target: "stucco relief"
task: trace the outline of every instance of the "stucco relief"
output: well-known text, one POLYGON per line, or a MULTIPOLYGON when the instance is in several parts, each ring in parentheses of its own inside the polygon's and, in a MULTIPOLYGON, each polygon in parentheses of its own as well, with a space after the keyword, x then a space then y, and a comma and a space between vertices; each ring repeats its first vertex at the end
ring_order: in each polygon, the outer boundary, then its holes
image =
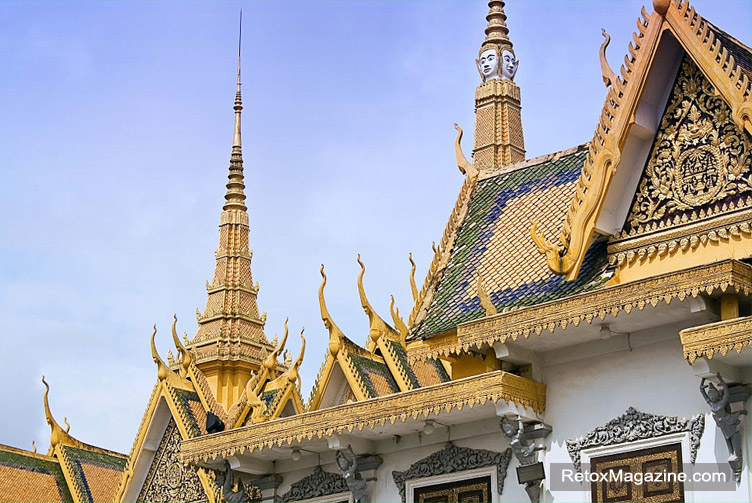
POLYGON ((630 406, 624 414, 589 432, 583 438, 566 440, 568 452, 577 470, 581 469, 581 451, 588 448, 611 445, 664 436, 674 433, 690 432, 690 462, 695 462, 701 438, 704 428, 704 415, 697 415, 690 420, 678 417, 655 415, 641 412, 630 406))
POLYGON ((405 487, 408 480, 457 472, 495 465, 497 469, 497 493, 502 493, 508 467, 512 454, 512 449, 507 449, 503 452, 498 452, 481 449, 476 449, 459 447, 448 441, 442 449, 416 462, 404 471, 392 471, 394 481, 398 488, 403 503, 406 501, 405 487))

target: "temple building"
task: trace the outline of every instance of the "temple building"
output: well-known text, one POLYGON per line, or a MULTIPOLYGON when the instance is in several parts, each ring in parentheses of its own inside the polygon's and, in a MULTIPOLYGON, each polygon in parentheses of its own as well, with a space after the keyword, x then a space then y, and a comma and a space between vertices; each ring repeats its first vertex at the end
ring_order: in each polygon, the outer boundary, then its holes
POLYGON ((622 66, 612 69, 606 57, 607 37, 599 52, 606 97, 590 143, 527 159, 521 114, 524 93, 514 80, 518 64, 509 30, 526 20, 507 20, 504 0, 491 0, 477 60, 480 82, 475 91, 475 125, 470 159, 462 151, 463 128, 456 125, 456 163, 464 178, 422 285, 409 275, 414 305, 401 315, 393 300, 389 313, 377 313, 367 298, 368 270, 358 256, 357 290, 370 327, 366 333, 344 334, 327 308, 325 266, 317 296, 329 345, 320 349, 303 346, 297 355, 286 353, 287 325, 282 339, 268 340, 252 274, 241 137, 240 60, 234 106, 234 133, 214 276, 207 284, 207 302, 194 337, 179 337, 176 318, 169 334, 176 349, 163 357, 156 350, 157 327, 150 337, 156 380, 129 454, 124 455, 82 443, 61 427, 43 397, 52 439, 46 455, 0 445, 0 501, 153 502, 493 502, 752 501, 752 421, 748 412, 752 363, 752 49, 703 18, 687 1, 653 0, 651 13, 643 8, 622 66), (308 398, 300 387, 299 369, 304 358, 321 358, 321 368, 308 398), (716 473, 712 482, 693 476, 716 473))

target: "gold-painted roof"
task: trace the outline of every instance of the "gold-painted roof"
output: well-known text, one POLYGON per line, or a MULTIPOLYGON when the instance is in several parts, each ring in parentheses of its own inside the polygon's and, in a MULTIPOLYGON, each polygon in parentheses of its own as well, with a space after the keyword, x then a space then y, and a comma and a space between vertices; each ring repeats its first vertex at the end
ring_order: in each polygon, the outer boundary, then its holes
POLYGON ((28 503, 68 502, 73 500, 58 460, 51 456, 42 455, 0 444, 0 501, 13 501, 21 503, 28 503))

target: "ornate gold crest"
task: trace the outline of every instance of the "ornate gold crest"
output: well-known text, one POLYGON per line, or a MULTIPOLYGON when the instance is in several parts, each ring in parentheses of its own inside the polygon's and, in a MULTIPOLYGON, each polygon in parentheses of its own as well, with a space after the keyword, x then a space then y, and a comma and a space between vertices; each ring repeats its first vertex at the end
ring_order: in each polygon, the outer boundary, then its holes
POLYGON ((639 186, 628 221, 631 228, 639 228, 652 221, 657 221, 721 201, 730 196, 752 190, 750 175, 751 146, 750 139, 730 118, 730 109, 691 59, 685 58, 664 115, 644 174, 639 186))

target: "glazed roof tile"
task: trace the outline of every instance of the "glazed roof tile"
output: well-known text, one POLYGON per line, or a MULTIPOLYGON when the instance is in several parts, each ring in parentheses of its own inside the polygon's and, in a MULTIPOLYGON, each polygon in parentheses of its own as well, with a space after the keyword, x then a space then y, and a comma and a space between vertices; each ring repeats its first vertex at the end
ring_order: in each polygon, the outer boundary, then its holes
POLYGON ((450 378, 442 364, 433 358, 426 361, 420 361, 410 364, 408 359, 406 349, 398 342, 389 340, 387 343, 396 358, 396 362, 404 372, 411 384, 415 388, 437 384, 449 381, 450 378))
POLYGON ((437 286, 426 316, 422 323, 413 329, 410 339, 425 339, 453 330, 458 324, 484 317, 485 313, 477 293, 477 278, 480 271, 484 287, 498 311, 541 303, 595 288, 607 280, 602 274, 606 264, 605 244, 599 243, 591 247, 576 281, 569 282, 549 270, 544 256, 538 253, 530 234, 531 221, 536 220, 548 236, 556 231, 570 202, 587 153, 587 144, 576 148, 524 162, 482 177, 471 200, 468 213, 460 228, 446 268, 437 286))
POLYGON ((352 364, 352 368, 357 372, 370 398, 373 398, 399 392, 399 387, 390 372, 387 365, 383 362, 366 356, 351 353, 347 356, 352 364))
POLYGON ((127 456, 114 453, 110 454, 99 450, 95 451, 66 446, 61 446, 63 453, 63 458, 73 479, 72 482, 75 486, 75 490, 85 502, 94 503, 113 501, 122 473, 127 462, 127 456))
POLYGON ((734 37, 708 21, 709 26, 721 43, 729 52, 748 78, 752 79, 752 49, 744 44, 734 37))
POLYGON ((69 490, 59 462, 54 458, 33 453, 0 444, 0 499, 7 501, 11 500, 19 502, 68 502, 73 500, 69 490))
POLYGON ((172 390, 176 399, 174 404, 180 409, 180 413, 184 420, 190 438, 206 434, 206 411, 200 400, 199 395, 195 392, 177 388, 173 388, 172 390))

